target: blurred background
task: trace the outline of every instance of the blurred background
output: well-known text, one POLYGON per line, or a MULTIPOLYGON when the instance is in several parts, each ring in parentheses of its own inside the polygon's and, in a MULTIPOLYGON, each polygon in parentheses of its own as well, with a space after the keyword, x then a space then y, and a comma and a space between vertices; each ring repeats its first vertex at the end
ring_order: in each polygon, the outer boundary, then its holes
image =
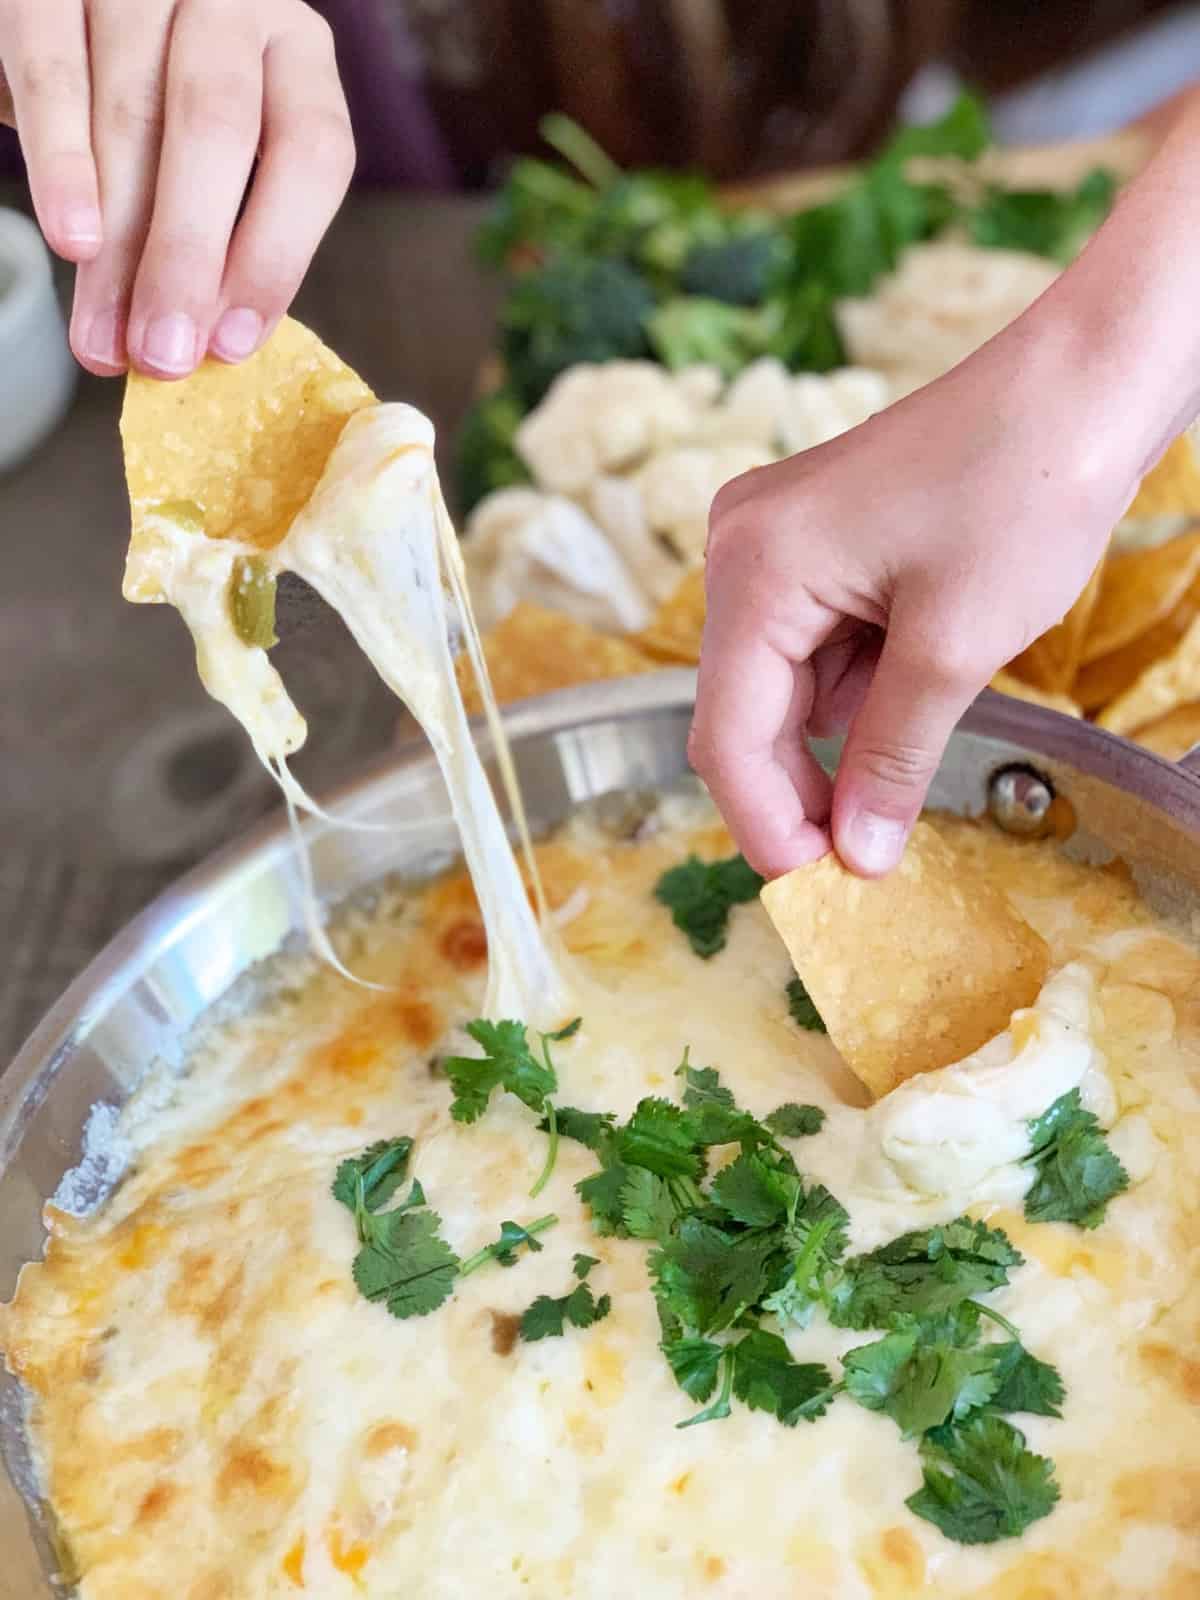
MULTIPOLYGON (((318 0, 334 30, 360 151, 355 187, 319 254, 295 309, 386 398, 405 398, 429 413, 445 442, 470 401, 491 342, 497 283, 477 267, 470 243, 488 196, 516 155, 539 152, 538 121, 550 109, 568 112, 622 164, 701 168, 726 183, 850 162, 873 150, 899 118, 934 118, 965 82, 988 96, 1000 140, 1031 145, 1100 135, 1138 118, 1200 76, 1200 7, 1153 0, 318 0)), ((170 879, 274 804, 274 794, 230 718, 199 689, 183 624, 164 608, 132 611, 118 593, 128 526, 116 425, 122 387, 81 376, 67 412, 35 450, 0 474, 0 1069, 41 1012, 113 932, 170 879)), ((278 663, 311 727, 296 770, 309 789, 324 794, 385 754, 400 727, 399 711, 331 616, 316 630, 278 646, 278 663)), ((16 138, 0 128, 0 206, 29 211, 16 138)), ((70 275, 57 270, 56 290, 66 304, 70 275)))

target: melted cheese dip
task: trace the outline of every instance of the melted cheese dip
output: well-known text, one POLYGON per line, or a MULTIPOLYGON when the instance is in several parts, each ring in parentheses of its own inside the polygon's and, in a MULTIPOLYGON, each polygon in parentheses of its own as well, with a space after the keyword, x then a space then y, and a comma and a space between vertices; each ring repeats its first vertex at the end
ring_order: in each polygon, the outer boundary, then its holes
MULTIPOLYGON (((578 821, 537 853, 569 952, 581 1033, 556 1049, 562 1103, 627 1115, 643 1094, 678 1095, 673 1073, 685 1045, 760 1116, 787 1099, 820 1104, 829 1115, 821 1134, 790 1143, 802 1172, 825 1180, 853 1215, 856 1249, 970 1206, 1009 1234, 1028 1260, 988 1302, 1019 1325, 1028 1349, 1060 1367, 1067 1393, 1063 1420, 1016 1417, 1032 1448, 1055 1460, 1063 1502, 1019 1540, 973 1549, 951 1543, 903 1507, 921 1480, 917 1452, 889 1419, 839 1399, 822 1420, 791 1429, 737 1404, 730 1419, 680 1432, 673 1425, 694 1411, 662 1360, 643 1243, 595 1237, 572 1186, 597 1167, 592 1153, 564 1139, 548 1190, 528 1199, 546 1148, 530 1111, 503 1096, 474 1127, 454 1124, 436 1058, 484 996, 487 945, 472 888, 462 873, 393 900, 352 931, 355 969, 393 991, 371 994, 312 964, 252 1013, 208 1030, 183 1078, 150 1080, 122 1117, 133 1166, 109 1204, 86 1220, 52 1211, 47 1260, 27 1269, 0 1326, 9 1364, 31 1391, 31 1430, 47 1493, 78 1573, 82 1600, 254 1600, 290 1596, 607 1600, 618 1591, 654 1600, 1133 1600, 1193 1600, 1200 1592, 1200 1034, 1200 957, 1157 925, 1122 872, 1069 865, 1055 850, 949 821, 1049 942, 1056 972, 1035 1009, 971 1062, 916 1083, 870 1112, 824 1036, 800 1031, 787 1015, 788 961, 760 906, 735 907, 726 949, 701 962, 651 894, 658 875, 688 852, 730 854, 729 838, 694 801, 673 799, 632 840, 578 821), (329 1193, 336 1164, 378 1138, 414 1136, 413 1165, 454 1249, 465 1256, 495 1237, 500 1220, 558 1213, 542 1253, 475 1273, 431 1316, 398 1322, 353 1286, 354 1219, 329 1193), (1095 1233, 1023 1220, 1017 1124, 1074 1083, 1101 1112, 1133 1182, 1095 1233), (565 1294, 575 1250, 600 1257, 589 1282, 613 1301, 607 1320, 532 1345, 516 1340, 516 1317, 539 1293, 565 1294)), ((787 1338, 798 1359, 829 1362, 876 1335, 834 1331, 820 1318, 787 1338)))

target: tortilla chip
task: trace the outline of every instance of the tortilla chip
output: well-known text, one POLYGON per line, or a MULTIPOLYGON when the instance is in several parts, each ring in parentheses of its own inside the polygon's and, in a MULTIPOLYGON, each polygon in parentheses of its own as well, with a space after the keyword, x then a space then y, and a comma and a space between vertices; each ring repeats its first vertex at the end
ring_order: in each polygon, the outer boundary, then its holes
POLYGON ((1136 730, 1132 736, 1136 742, 1169 760, 1177 761, 1200 743, 1200 701, 1194 701, 1178 707, 1164 716, 1136 730))
POLYGON ((1169 616, 1175 610, 1200 572, 1200 531, 1148 548, 1111 555, 1105 564, 1081 657, 1083 666, 1128 645, 1169 616))
POLYGON ((1104 563, 1102 559, 1095 569, 1077 600, 1061 621, 1036 640, 1007 666, 1015 677, 1046 693, 1066 694, 1071 691, 1080 663, 1083 647, 1099 592, 1104 563))
POLYGON ((1082 716, 1081 706, 1073 699, 1066 695, 1042 692, 1025 683, 1011 673, 1002 669, 993 678, 989 686, 996 692, 1075 717, 1082 716))
POLYGON ((1200 616, 1198 616, 1170 653, 1147 668, 1131 687, 1104 708, 1097 718, 1099 726, 1120 734, 1128 734, 1161 718, 1177 707, 1200 698, 1200 616))
POLYGON ((1200 516, 1200 454, 1195 436, 1185 432, 1172 442, 1160 460, 1143 479, 1138 492, 1123 520, 1130 522, 1157 517, 1175 515, 1200 516))
POLYGON ((1082 667, 1072 691, 1088 715, 1097 712, 1131 687, 1146 670, 1174 649, 1200 613, 1200 581, 1196 581, 1170 615, 1129 644, 1082 667))
MULTIPOLYGON (((484 656, 499 705, 591 681, 641 674, 660 665, 628 640, 603 634, 567 616, 524 601, 483 637, 484 656)), ((482 707, 469 659, 463 654, 455 664, 467 712, 477 714, 482 707)))
POLYGON ((761 897, 833 1041, 851 1069, 876 1099, 913 1076, 960 1060, 1006 1029, 1014 1012, 1034 1002, 1049 965, 1047 947, 972 860, 925 820, 917 824, 900 866, 884 879, 868 880, 855 876, 832 854, 766 885, 761 897))
POLYGON ((212 538, 236 537, 266 549, 278 544, 313 491, 348 417, 376 399, 368 387, 305 327, 285 317, 261 350, 236 367, 209 359, 191 376, 178 382, 159 381, 134 373, 127 380, 121 426, 135 537, 147 511, 165 503, 186 504, 202 521, 205 533, 212 538))
POLYGON ((695 665, 699 660, 705 612, 704 571, 699 567, 688 573, 674 593, 661 607, 647 628, 633 637, 640 648, 661 662, 695 665))

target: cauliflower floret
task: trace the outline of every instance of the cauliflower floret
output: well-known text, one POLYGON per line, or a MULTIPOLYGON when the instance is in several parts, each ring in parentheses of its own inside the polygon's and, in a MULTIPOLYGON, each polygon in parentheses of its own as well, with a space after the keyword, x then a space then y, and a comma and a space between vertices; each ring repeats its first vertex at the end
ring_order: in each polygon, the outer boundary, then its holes
POLYGON ((892 380, 893 395, 898 398, 949 370, 1022 313, 1055 279, 1059 269, 1045 260, 1022 252, 986 249, 948 240, 908 249, 895 273, 879 284, 869 299, 839 301, 836 313, 842 336, 855 363, 882 371, 892 380))
POLYGON ((792 377, 782 363, 772 358, 763 358, 750 365, 731 382, 720 401, 698 420, 695 441, 720 445, 745 441, 778 454, 783 427, 791 404, 792 377))
POLYGON ((888 381, 881 373, 847 367, 824 377, 801 375, 792 380, 789 405, 781 419, 780 442, 785 453, 792 453, 822 444, 853 428, 887 406, 891 397, 888 381))
POLYGON ((730 479, 775 459, 775 452, 755 444, 734 444, 718 448, 684 447, 659 454, 635 475, 642 499, 647 521, 653 533, 663 536, 689 567, 703 562, 709 512, 714 495, 730 479))
POLYGON ((540 486, 556 493, 581 497, 599 472, 626 471, 655 451, 688 437, 694 429, 697 407, 687 388, 663 368, 651 362, 614 362, 570 369, 557 380, 539 407, 524 420, 516 434, 516 448, 540 486))
POLYGON ((490 495, 473 513, 461 546, 472 598, 481 628, 495 626, 523 599, 564 612, 592 626, 617 632, 637 631, 646 626, 652 614, 649 601, 606 536, 574 501, 524 488, 513 488, 490 495))
POLYGON ((604 475, 595 480, 589 495, 588 508, 594 520, 609 538, 651 602, 657 607, 674 594, 686 570, 678 556, 671 553, 649 526, 641 493, 636 482, 629 478, 604 475))

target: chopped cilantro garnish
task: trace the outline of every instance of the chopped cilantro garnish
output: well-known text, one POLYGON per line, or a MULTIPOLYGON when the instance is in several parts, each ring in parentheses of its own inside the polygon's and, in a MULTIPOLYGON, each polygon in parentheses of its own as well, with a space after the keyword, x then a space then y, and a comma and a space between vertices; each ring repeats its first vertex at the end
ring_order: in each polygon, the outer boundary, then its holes
POLYGON ((1058 1099, 1043 1115, 1029 1123, 1031 1149, 1026 1161, 1035 1167, 1037 1176, 1025 1199, 1025 1215, 1031 1222, 1064 1221, 1090 1229, 1102 1222, 1108 1201, 1128 1188, 1128 1174, 1106 1141, 1095 1115, 1083 1109, 1079 1089, 1073 1089, 1058 1099))
POLYGON ((702 1403, 709 1399, 715 1388, 723 1350, 722 1346, 708 1339, 697 1337, 683 1337, 670 1342, 664 1342, 661 1347, 678 1384, 690 1398, 702 1403))
POLYGON ((1060 1374, 1056 1368, 1030 1354, 1019 1341, 1013 1340, 988 1347, 992 1355, 998 1385, 988 1404, 988 1410, 998 1413, 1027 1413, 1057 1418, 1061 1416, 1064 1388, 1060 1374))
POLYGON ((847 1260, 842 1281, 831 1292, 829 1311, 835 1325, 854 1329, 889 1328, 903 1315, 934 1316, 947 1312, 964 1300, 1008 1283, 1008 1268, 1021 1265, 1024 1260, 1002 1231, 989 1229, 984 1223, 963 1217, 943 1226, 906 1234, 872 1252, 847 1260))
POLYGON ((779 1224, 794 1217, 803 1192, 803 1186, 790 1158, 760 1152, 744 1153, 717 1175, 712 1186, 713 1199, 733 1218, 747 1227, 761 1228, 779 1224))
POLYGON ((827 1033, 826 1026, 800 977, 796 976, 787 984, 786 991, 790 1016, 800 1027, 808 1031, 827 1033))
POLYGON ((377 1211, 391 1199, 405 1177, 414 1141, 408 1137, 400 1137, 376 1142, 358 1156, 343 1161, 338 1167, 332 1189, 333 1196, 352 1211, 361 1203, 369 1211, 377 1211))
POLYGON ((723 949, 726 942, 729 913, 733 905, 753 900, 761 890, 764 881, 739 854, 723 860, 705 862, 694 856, 663 874, 656 885, 654 897, 671 911, 674 923, 688 938, 694 952, 705 960, 723 949))
POLYGON ((502 1222, 499 1237, 463 1262, 459 1269, 459 1277, 465 1277, 492 1260, 504 1267, 514 1267, 518 1258, 517 1252, 523 1245, 531 1252, 539 1252, 544 1248, 536 1236, 558 1223, 557 1216, 550 1214, 526 1226, 509 1220, 502 1222))
POLYGON ((694 1216, 684 1217, 670 1242, 651 1254, 649 1265, 658 1299, 687 1328, 700 1333, 713 1333, 732 1326, 747 1309, 756 1304, 765 1290, 767 1261, 778 1245, 773 1235, 750 1232, 734 1236, 694 1216))
POLYGON ((777 1136, 791 1138, 811 1136, 819 1133, 826 1119, 826 1112, 818 1106, 788 1102, 777 1108, 764 1119, 766 1127, 777 1136))
POLYGON ((716 1104, 731 1110, 736 1109, 733 1093, 721 1083, 719 1072, 713 1068, 694 1068, 690 1062, 690 1051, 686 1049, 675 1075, 682 1080, 683 1086, 682 1102, 685 1107, 692 1108, 706 1104, 716 1104))
POLYGON ((822 1185, 814 1185, 806 1194, 794 1217, 785 1230, 784 1239, 791 1254, 785 1279, 764 1302, 764 1309, 773 1312, 782 1322, 808 1327, 818 1306, 827 1304, 832 1285, 837 1281, 839 1262, 846 1248, 849 1217, 843 1206, 822 1185))
POLYGON ((534 1057, 527 1040, 525 1026, 517 1021, 489 1022, 478 1018, 466 1025, 466 1032, 485 1051, 481 1058, 451 1056, 442 1064, 456 1095, 450 1111, 455 1120, 472 1123, 486 1111, 493 1090, 499 1087, 513 1094, 531 1109, 545 1114, 547 1097, 557 1089, 557 1079, 552 1067, 534 1057))
POLYGON ((622 1196, 630 1171, 618 1162, 605 1167, 576 1184, 576 1191, 583 1203, 589 1207, 595 1231, 603 1237, 622 1233, 624 1229, 622 1196))
POLYGON ((679 1218, 703 1203, 703 1197, 693 1181, 687 1178, 665 1179, 642 1167, 626 1169, 619 1202, 624 1231, 635 1238, 667 1242, 679 1218))
POLYGON ((606 1293, 597 1300, 585 1281, 593 1267, 599 1264, 598 1258, 576 1253, 573 1263, 573 1273, 579 1281, 567 1295, 557 1298, 541 1295, 530 1305, 521 1318, 520 1337, 528 1343, 548 1337, 562 1337, 567 1324, 583 1330, 607 1316, 611 1308, 611 1298, 606 1293))
POLYGON ((823 1415, 833 1397, 834 1386, 828 1370, 819 1364, 795 1362, 783 1338, 756 1328, 733 1345, 733 1393, 752 1409, 768 1411, 786 1426, 793 1426, 801 1420, 812 1421, 823 1415))
POLYGON ((697 1150, 692 1120, 686 1111, 664 1099, 649 1096, 639 1103, 628 1123, 617 1130, 615 1143, 618 1159, 626 1165, 643 1167, 662 1176, 686 1176, 697 1180, 703 1173, 703 1155, 697 1150))
POLYGON ((960 1419, 994 1399, 1000 1379, 994 1347, 980 1343, 978 1309, 967 1301, 946 1316, 925 1321, 911 1319, 873 1343, 849 1351, 844 1358, 846 1391, 864 1408, 884 1412, 896 1422, 905 1438, 916 1437, 950 1420, 960 1419))
POLYGON ((924 1437, 921 1446, 924 1486, 905 1502, 915 1514, 936 1525, 948 1538, 963 1544, 985 1544, 1020 1535, 1034 1522, 1051 1513, 1060 1496, 1052 1462, 1027 1450, 1024 1436, 1004 1419, 986 1414, 935 1429, 924 1437))
MULTIPOLYGON (((616 1120, 614 1114, 582 1111, 574 1107, 558 1105, 554 1108, 559 1136, 570 1139, 594 1151, 599 1150, 602 1140, 612 1133, 616 1120)), ((550 1131, 548 1117, 539 1125, 542 1131, 550 1131)))
POLYGON ((722 1374, 722 1386, 717 1398, 704 1410, 676 1424, 679 1430, 730 1417, 734 1375, 732 1345, 719 1346, 704 1340, 684 1340, 667 1350, 668 1359, 682 1387, 690 1393, 691 1389, 680 1376, 677 1360, 695 1363, 688 1375, 697 1388, 707 1382, 706 1392, 694 1394, 694 1398, 707 1399, 715 1387, 718 1370, 722 1374), (696 1347, 694 1354, 681 1354, 683 1346, 696 1347), (708 1364, 712 1362, 712 1376, 708 1379, 708 1364), (704 1354, 699 1350, 701 1346, 705 1347, 704 1354))
POLYGON ((429 1209, 400 1210, 376 1215, 367 1212, 367 1236, 353 1264, 353 1277, 360 1291, 370 1301, 382 1301, 392 1315, 400 1319, 428 1314, 450 1297, 459 1268, 459 1259, 440 1234, 441 1219, 429 1209))

